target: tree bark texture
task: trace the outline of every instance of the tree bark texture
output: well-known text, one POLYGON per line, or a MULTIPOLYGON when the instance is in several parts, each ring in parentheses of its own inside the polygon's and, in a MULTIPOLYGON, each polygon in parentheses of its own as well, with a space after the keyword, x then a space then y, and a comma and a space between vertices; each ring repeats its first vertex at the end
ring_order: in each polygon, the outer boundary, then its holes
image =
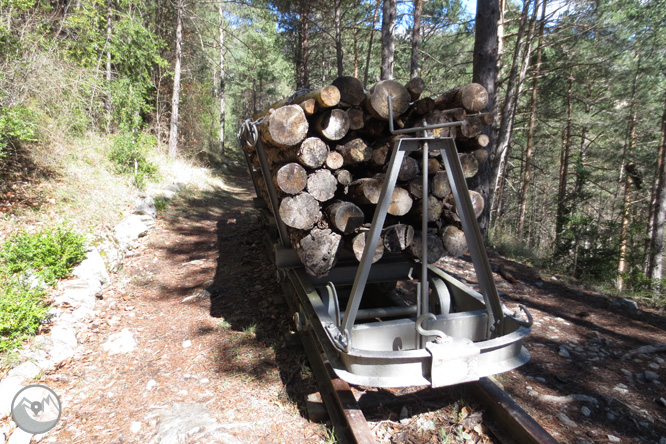
POLYGON ((168 155, 173 158, 178 154, 178 129, 180 92, 181 82, 181 70, 182 42, 183 38, 182 34, 183 22, 183 0, 177 0, 177 16, 176 39, 176 49, 174 71, 174 78, 172 98, 172 104, 169 139, 168 150, 168 155))
POLYGON ((383 0, 382 31, 382 47, 381 68, 381 72, 380 76, 381 80, 389 80, 393 79, 393 72, 395 45, 395 29, 397 9, 397 0, 383 0))

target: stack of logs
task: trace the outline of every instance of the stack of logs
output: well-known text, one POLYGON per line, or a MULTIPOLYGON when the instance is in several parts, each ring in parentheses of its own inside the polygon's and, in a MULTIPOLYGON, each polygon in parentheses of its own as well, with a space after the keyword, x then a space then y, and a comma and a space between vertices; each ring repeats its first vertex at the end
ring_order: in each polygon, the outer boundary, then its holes
MULTIPOLYGON (((309 274, 319 277, 326 276, 343 250, 350 251, 360 260, 390 158, 397 136, 391 136, 388 127, 389 113, 387 95, 392 97, 394 124, 398 129, 462 120, 463 126, 437 129, 421 136, 455 137, 465 177, 474 177, 480 164, 486 160, 487 135, 481 133, 482 127, 492 123, 492 115, 479 112, 487 105, 487 92, 481 85, 471 84, 449 90, 436 98, 420 97, 425 88, 423 79, 413 79, 405 85, 393 80, 380 81, 367 91, 359 80, 353 77, 341 77, 322 89, 290 97, 253 116, 258 126, 279 202, 279 216, 288 228, 290 241, 309 274)), ((421 171, 422 155, 421 151, 405 156, 391 200, 381 239, 373 260, 378 260, 386 253, 400 253, 422 261, 421 230, 422 198, 427 199, 429 230, 426 262, 433 263, 446 254, 458 256, 466 252, 467 246, 441 157, 438 153, 430 153, 427 171, 421 171), (429 190, 427 197, 422 195, 422 174, 428 174, 429 190)), ((480 194, 469 191, 477 217, 483 212, 484 202, 480 194)), ((252 167, 260 167, 256 147, 245 146, 252 167)), ((259 192, 266 201, 271 202, 262 175, 257 173, 259 192)))

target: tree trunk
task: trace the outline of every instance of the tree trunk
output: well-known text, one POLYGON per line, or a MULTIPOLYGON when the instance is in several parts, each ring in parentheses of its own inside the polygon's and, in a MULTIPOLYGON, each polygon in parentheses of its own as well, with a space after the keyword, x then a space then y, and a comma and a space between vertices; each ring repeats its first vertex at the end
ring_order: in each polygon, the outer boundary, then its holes
POLYGON ((554 242, 557 254, 561 254, 561 237, 567 218, 567 210, 566 206, 568 173, 569 165, 569 156, 571 145, 573 118, 573 75, 570 70, 569 77, 569 83, 567 93, 567 121, 564 133, 563 142, 561 151, 558 192, 557 202, 556 217, 555 238, 554 242))
POLYGON ((382 0, 376 0, 375 11, 374 9, 373 18, 369 39, 368 49, 366 59, 363 84, 366 85, 368 84, 369 67, 371 56, 376 24, 379 8, 382 0))
POLYGON ((342 36, 341 23, 341 6, 342 0, 335 0, 334 20, 335 32, 336 59, 337 63, 337 76, 339 77, 344 75, 343 60, 342 36))
MULTIPOLYGON (((497 38, 498 34, 499 0, 477 0, 476 27, 473 60, 473 82, 480 84, 486 89, 488 96, 488 104, 484 110, 488 112, 494 112, 496 95, 496 87, 498 67, 497 38)), ((471 184, 488 202, 492 198, 491 193, 492 171, 491 162, 484 162, 479 173, 471 184)), ((488 234, 489 204, 479 220, 480 229, 485 238, 488 234)), ((493 159, 495 155, 495 147, 492 129, 490 126, 484 129, 484 133, 489 135, 490 139, 488 146, 489 159, 493 159)))
POLYGON ((112 110, 111 95, 112 67, 112 55, 110 50, 112 35, 112 0, 107 0, 106 29, 106 45, 107 49, 106 54, 106 70, 105 74, 107 87, 108 91, 105 103, 106 121, 106 129, 107 135, 111 130, 111 123, 112 119, 111 110, 112 110))
POLYGON ((219 89, 220 118, 219 135, 220 155, 224 156, 225 148, 224 144, 225 138, 225 125, 226 109, 225 99, 226 101, 225 92, 225 73, 224 42, 224 13, 222 3, 220 3, 218 8, 219 12, 219 43, 220 47, 219 52, 220 61, 219 66, 220 72, 219 89))
POLYGON ((517 232, 517 238, 522 240, 525 223, 527 204, 528 190, 531 177, 531 164, 534 148, 534 135, 536 124, 536 120, 538 89, 538 79, 540 75, 543 49, 543 41, 545 26, 545 16, 547 0, 542 0, 541 16, 540 20, 537 53, 533 77, 531 95, 529 125, 526 146, 525 160, 519 204, 519 218, 517 232))
POLYGON ((653 280, 653 288, 656 295, 662 290, 661 285, 661 281, 663 277, 663 260, 664 230, 666 223, 666 103, 661 122, 661 138, 655 183, 655 194, 652 227, 650 238, 650 246, 648 254, 648 269, 647 276, 653 280))
POLYGON ((413 16, 412 42, 411 57, 410 78, 415 78, 419 76, 419 55, 420 33, 420 27, 422 6, 423 0, 413 0, 414 9, 413 16))
POLYGON ((177 0, 177 17, 176 40, 176 50, 174 72, 174 80, 172 100, 172 107, 168 150, 168 154, 171 158, 176 157, 178 150, 178 128, 179 106, 181 79, 182 36, 183 18, 183 0, 177 0))
POLYGON ((395 29, 397 8, 397 4, 396 0, 383 0, 382 33, 382 48, 381 69, 380 80, 388 80, 393 79, 393 72, 395 45, 395 29))

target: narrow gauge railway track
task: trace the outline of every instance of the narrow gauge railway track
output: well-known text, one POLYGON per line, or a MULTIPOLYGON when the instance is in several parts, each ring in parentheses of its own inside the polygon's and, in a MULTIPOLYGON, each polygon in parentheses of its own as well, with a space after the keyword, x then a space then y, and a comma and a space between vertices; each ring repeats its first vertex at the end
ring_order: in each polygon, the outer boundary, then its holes
MULTIPOLYGON (((361 404, 356 399, 349 384, 336 376, 311 331, 302 331, 300 336, 319 387, 321 395, 339 443, 362 444, 369 444, 377 442, 365 417, 361 404)), ((460 385, 463 398, 479 406, 485 411, 484 423, 491 431, 496 442, 503 444, 559 444, 556 440, 508 395, 488 378, 482 378, 481 380, 460 385)), ((414 400, 435 400, 452 387, 437 389, 428 388, 405 396, 406 400, 393 399, 393 403, 405 405, 414 400)), ((367 401, 363 403, 369 407, 379 402, 367 401)))

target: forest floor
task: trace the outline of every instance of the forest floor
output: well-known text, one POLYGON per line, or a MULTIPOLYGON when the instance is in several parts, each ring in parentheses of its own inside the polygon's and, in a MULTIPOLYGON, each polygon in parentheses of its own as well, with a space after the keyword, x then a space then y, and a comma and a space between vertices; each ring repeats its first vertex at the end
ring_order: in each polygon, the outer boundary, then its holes
MULTIPOLYGON (((285 305, 274 305, 272 296, 281 293, 261 237, 260 221, 252 205, 253 191, 246 173, 240 169, 224 173, 222 186, 179 195, 157 220, 157 225, 125 259, 123 271, 113 277, 96 306, 97 318, 81 326, 78 355, 39 380, 58 392, 63 402, 62 418, 54 430, 39 438, 45 443, 130 443, 167 442, 166 419, 186 406, 198 406, 217 423, 228 439, 206 433, 206 426, 190 427, 184 437, 192 442, 303 443, 332 441, 330 429, 307 420, 304 398, 317 389, 303 351, 285 341, 293 326, 285 305), (128 330, 138 342, 133 352, 110 356, 102 347, 111 335, 128 330)), ((567 287, 558 277, 540 274, 529 267, 494 255, 490 262, 501 274, 494 275, 504 301, 511 310, 524 303, 535 319, 531 335, 524 342, 532 357, 526 366, 498 376, 495 380, 561 443, 666 443, 666 370, 666 351, 655 349, 637 353, 642 345, 666 344, 666 317, 663 310, 647 309, 634 310, 587 289, 567 287)), ((444 442, 452 436, 440 428, 418 438, 401 432, 446 410, 443 405, 434 413, 388 411, 373 424, 380 442, 444 442)), ((470 260, 449 258, 439 262, 443 268, 474 286, 476 282, 470 260)), ((477 435, 467 442, 489 442, 477 435)))

